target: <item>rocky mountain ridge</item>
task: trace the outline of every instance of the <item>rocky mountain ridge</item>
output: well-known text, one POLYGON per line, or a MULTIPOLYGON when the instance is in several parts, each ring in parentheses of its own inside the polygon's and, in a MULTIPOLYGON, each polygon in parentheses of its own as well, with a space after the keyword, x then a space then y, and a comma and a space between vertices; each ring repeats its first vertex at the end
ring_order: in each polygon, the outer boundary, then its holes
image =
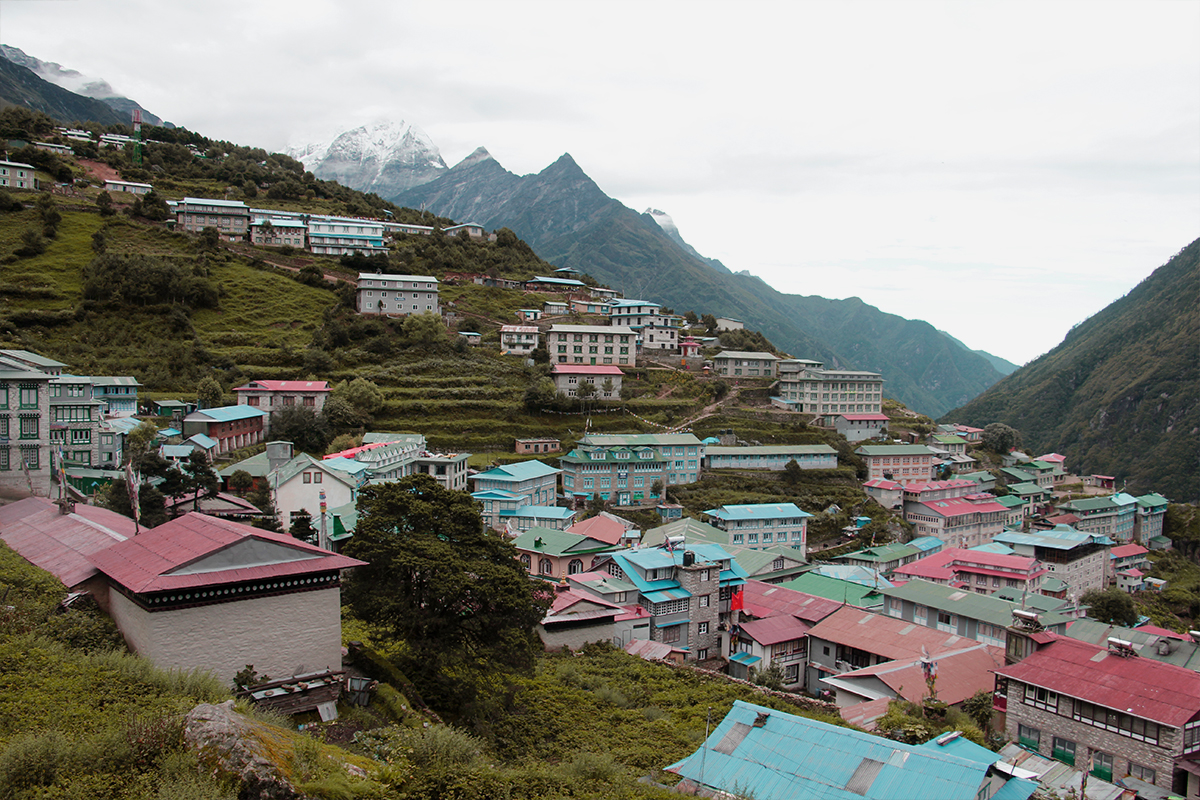
POLYGON ((433 141, 418 127, 404 121, 381 121, 341 133, 331 140, 290 148, 287 154, 300 161, 318 178, 335 181, 351 188, 389 198, 415 186, 434 180, 448 169, 433 141))

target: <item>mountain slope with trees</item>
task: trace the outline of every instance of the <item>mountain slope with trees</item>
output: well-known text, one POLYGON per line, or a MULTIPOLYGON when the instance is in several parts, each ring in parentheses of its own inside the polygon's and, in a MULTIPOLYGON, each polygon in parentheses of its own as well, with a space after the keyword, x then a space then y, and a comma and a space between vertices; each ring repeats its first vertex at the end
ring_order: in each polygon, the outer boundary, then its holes
POLYGON ((129 118, 103 101, 79 95, 46 81, 30 70, 0 57, 0 108, 16 105, 45 113, 63 122, 91 122, 103 125, 116 125, 128 123, 129 118))
POLYGON ((679 310, 693 309, 744 320, 792 355, 824 361, 828 366, 872 370, 884 375, 888 394, 925 413, 937 415, 968 401, 1002 377, 987 359, 962 347, 927 323, 886 314, 856 298, 837 300, 780 293, 755 276, 729 273, 689 253, 648 214, 638 214, 605 194, 568 154, 535 175, 518 176, 506 170, 481 148, 437 179, 393 198, 397 203, 494 228, 508 227, 530 244, 541 257, 559 266, 570 266, 624 291, 627 296, 653 300, 679 310))
POLYGON ((1026 447, 1039 452, 1062 452, 1073 472, 1113 475, 1133 492, 1158 491, 1178 502, 1200 501, 1200 473, 1196 464, 1200 446, 1200 352, 1200 324, 1197 313, 1197 288, 1200 284, 1200 242, 1191 243, 1122 298, 1071 330, 1059 346, 1012 374, 968 404, 945 415, 943 421, 979 425, 999 421, 1020 430, 1026 447))

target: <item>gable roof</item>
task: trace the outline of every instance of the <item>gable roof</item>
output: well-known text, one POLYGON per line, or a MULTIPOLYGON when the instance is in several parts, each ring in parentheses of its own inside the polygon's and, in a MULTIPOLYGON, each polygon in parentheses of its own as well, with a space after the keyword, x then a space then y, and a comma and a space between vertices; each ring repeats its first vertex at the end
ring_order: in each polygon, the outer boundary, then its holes
POLYGON ((815 623, 842 607, 841 602, 791 589, 783 586, 751 579, 747 580, 743 588, 743 611, 760 619, 782 614, 788 615, 809 623, 815 623))
MULTIPOLYGON (((1034 604, 1020 602, 1021 591, 1009 589, 1018 600, 1011 600, 994 594, 986 595, 914 578, 900 586, 881 588, 881 594, 939 610, 945 610, 1003 628, 1012 623, 1012 609, 1034 604)), ((1041 623, 1048 628, 1060 627, 1064 630, 1074 620, 1063 614, 1039 610, 1041 623)), ((1052 601, 1061 605, 1062 601, 1052 601)))
POLYGON ((352 488, 356 487, 355 481, 344 471, 333 468, 322 460, 317 459, 306 453, 300 453, 285 463, 281 465, 271 474, 277 475, 275 486, 276 490, 280 486, 295 478, 306 470, 315 468, 338 481, 352 488))
POLYGON ((736 700, 728 714, 695 753, 665 768, 694 783, 765 800, 791 800, 795 798, 818 798, 822 800, 846 800, 919 797, 925 800, 959 800, 976 796, 987 775, 988 765, 958 757, 736 700))
POLYGON ((514 547, 519 550, 542 555, 564 556, 572 554, 593 553, 609 549, 613 545, 582 535, 559 530, 535 526, 521 534, 513 541, 514 547))
POLYGON ((195 411, 185 417, 186 422, 207 420, 217 422, 224 422, 265 417, 266 413, 258 408, 247 405, 236 405, 204 409, 195 411))
POLYGON ((499 466, 474 476, 474 480, 512 481, 517 482, 555 475, 563 471, 537 460, 528 460, 499 466))
MULTIPOLYGON (((996 682, 990 671, 1003 667, 1005 662, 1004 649, 990 644, 972 644, 966 647, 933 656, 938 668, 936 684, 938 699, 951 705, 959 703, 982 690, 992 691, 996 682)), ((919 703, 928 692, 923 671, 922 658, 891 661, 823 679, 834 686, 869 695, 877 693, 868 688, 871 682, 863 679, 874 678, 886 685, 895 695, 911 702, 919 703)))
POLYGON ((47 498, 30 497, 0 507, 0 539, 28 562, 52 574, 67 587, 72 587, 94 576, 97 572, 89 557, 133 536, 137 530, 133 519, 106 509, 81 504, 75 505, 75 513, 61 514, 58 506, 47 498))
POLYGON ((234 392, 254 391, 316 392, 329 392, 330 388, 327 381, 298 381, 276 380, 255 380, 243 386, 234 388, 234 392))
POLYGON ((793 503, 775 503, 771 504, 745 504, 725 505, 718 509, 712 509, 702 513, 725 520, 769 520, 783 518, 805 518, 814 516, 800 509, 793 503))
POLYGON ((1149 659, 1116 655, 1104 648, 1071 638, 1050 635, 1050 641, 1014 665, 996 670, 996 674, 1131 715, 1173 727, 1181 727, 1200 712, 1200 675, 1192 670, 1149 659))
POLYGON ((92 565, 133 593, 147 593, 303 575, 366 565, 361 561, 327 551, 284 534, 271 532, 234 522, 191 512, 110 547, 89 557, 92 565))
POLYGON ((781 586, 820 597, 859 607, 859 610, 879 604, 882 598, 877 591, 870 587, 848 581, 822 575, 811 572, 807 572, 794 579, 784 582, 781 586))
POLYGON ((779 615, 766 618, 742 622, 738 627, 740 632, 762 645, 772 645, 801 638, 806 635, 811 626, 806 623, 789 615, 779 615))
POLYGON ((894 660, 920 658, 923 654, 922 647, 933 657, 947 651, 973 646, 975 642, 968 638, 940 631, 900 619, 867 612, 857 608, 843 607, 816 624, 809 632, 810 638, 818 638, 855 648, 894 660))
POLYGON ((620 543, 625 537, 628 529, 623 523, 615 519, 601 514, 575 523, 566 530, 572 533, 588 536, 593 539, 613 545, 620 543))

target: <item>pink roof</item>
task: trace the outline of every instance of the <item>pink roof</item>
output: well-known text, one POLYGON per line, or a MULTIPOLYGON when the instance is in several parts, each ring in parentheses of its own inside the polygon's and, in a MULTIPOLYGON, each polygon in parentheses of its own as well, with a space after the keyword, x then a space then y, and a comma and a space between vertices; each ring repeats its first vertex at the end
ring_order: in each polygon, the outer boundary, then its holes
POLYGON ((951 479, 944 481, 933 481, 907 484, 904 488, 907 493, 919 493, 929 491, 937 491, 954 488, 960 488, 978 485, 973 481, 962 479, 951 479))
POLYGON ((1117 574, 1119 574, 1128 577, 1142 577, 1146 574, 1138 569, 1134 568, 1132 569, 1124 570, 1117 574))
POLYGON ((1065 463, 1065 456, 1057 453, 1050 453, 1039 457, 1035 460, 1051 463, 1065 463))
POLYGON ((1069 513, 1047 517, 1046 521, 1054 525, 1062 524, 1073 525, 1081 520, 1077 515, 1069 513))
POLYGON ((1116 558, 1122 558, 1140 555, 1148 553, 1147 549, 1135 543, 1132 543, 1111 548, 1110 552, 1110 556, 1116 558))
POLYGON ((756 580, 748 580, 743 587, 743 610, 746 614, 762 619, 782 615, 788 615, 811 624, 820 620, 842 607, 843 603, 756 580))
POLYGON ((1184 634, 1178 633, 1174 631, 1153 625, 1143 625, 1136 628, 1137 631, 1159 636, 1176 639, 1184 641, 1190 641, 1190 637, 1184 634))
MULTIPOLYGON (((548 616, 557 616, 582 603, 592 604, 600 607, 603 612, 601 616, 611 617, 613 610, 622 611, 622 607, 590 593, 582 594, 568 589, 556 592, 555 596, 552 602, 548 616)), ((571 616, 578 616, 574 612, 571 616)), ((589 609, 594 612, 597 609, 589 609)))
POLYGON ((597 515, 576 523, 567 528, 568 532, 583 535, 610 545, 620 544, 625 535, 627 530, 621 522, 601 515, 597 515))
POLYGON ((950 565, 954 558, 954 548, 950 548, 894 569, 892 574, 912 578, 922 578, 936 582, 948 582, 954 578, 954 572, 950 565))
POLYGON ((618 366, 604 365, 583 365, 555 364, 552 369, 552 373, 559 374, 613 375, 623 375, 622 370, 618 366))
POLYGON ((1034 569, 1038 562, 1031 557, 957 548, 947 548, 939 552, 894 569, 894 574, 910 578, 923 578, 937 582, 953 581, 959 572, 994 575, 1021 578, 1025 572, 1033 576, 1046 573, 1046 569, 1034 569))
POLYGON ((919 503, 931 513, 950 518, 976 513, 1007 512, 1007 508, 997 502, 991 501, 972 501, 960 497, 926 501, 919 503))
MULTIPOLYGON (((938 669, 936 685, 939 700, 952 705, 962 702, 981 690, 993 691, 996 682, 990 671, 1004 667, 1004 648, 983 644, 972 646, 934 656, 938 669)), ((835 676, 840 679, 871 676, 876 677, 900 696, 911 702, 920 702, 927 691, 920 658, 888 662, 835 676)))
POLYGON ((885 479, 874 479, 876 480, 867 481, 862 485, 866 488, 877 488, 887 490, 898 490, 902 488, 901 484, 885 479))
POLYGON ((327 381, 296 381, 274 380, 256 380, 244 386, 234 388, 234 392, 247 391, 278 391, 301 392, 326 392, 330 391, 327 381))
POLYGON ((780 615, 763 619, 753 620, 741 623, 739 627, 742 633, 762 645, 772 645, 803 638, 810 629, 809 625, 791 616, 785 615, 780 615))
POLYGON ((625 651, 630 654, 637 655, 646 660, 662 660, 674 653, 684 652, 677 648, 665 644, 648 640, 634 639, 625 646, 625 651))
POLYGON ((28 562, 52 574, 68 587, 74 587, 98 573, 88 558, 135 535, 135 522, 130 518, 109 510, 77 503, 74 514, 62 515, 57 505, 47 498, 30 497, 0 507, 0 539, 28 562))
POLYGON ((1106 649, 1082 641, 1050 634, 1048 643, 1014 665, 996 670, 996 674, 1129 714, 1173 727, 1181 727, 1200 711, 1200 672, 1147 658, 1128 657, 1107 653, 1106 649))
POLYGON ((848 606, 844 606, 815 625, 809 632, 810 640, 816 638, 856 648, 893 660, 916 659, 922 656, 922 646, 930 655, 937 656, 946 651, 962 649, 975 643, 970 639, 923 626, 901 619, 877 614, 848 606))
POLYGON ((95 567, 129 590, 138 593, 154 592, 309 574, 364 565, 361 561, 327 551, 284 534, 270 532, 239 523, 191 512, 95 554, 89 558, 95 567), (251 540, 287 548, 276 552, 279 557, 294 552, 295 559, 244 567, 233 566, 188 574, 172 574, 202 559, 251 540))
POLYGON ((839 708, 839 712, 844 720, 868 731, 876 731, 878 720, 887 713, 888 707, 892 699, 887 697, 839 708))
POLYGON ((840 414, 841 417, 849 421, 889 421, 889 417, 880 413, 868 413, 866 414, 840 414))
POLYGON ((376 442, 368 444, 350 448, 339 452, 323 456, 322 460, 332 459, 342 457, 342 458, 353 459, 357 454, 377 448, 387 446, 396 442, 376 442))

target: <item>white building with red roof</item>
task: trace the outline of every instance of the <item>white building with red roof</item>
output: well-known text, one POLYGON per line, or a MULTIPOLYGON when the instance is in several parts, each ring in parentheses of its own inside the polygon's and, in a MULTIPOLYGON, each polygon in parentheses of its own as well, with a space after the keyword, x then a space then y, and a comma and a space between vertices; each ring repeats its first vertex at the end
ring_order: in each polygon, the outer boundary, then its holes
POLYGON ((237 396, 239 405, 248 405, 269 413, 295 406, 311 408, 318 415, 321 411, 331 391, 327 381, 257 380, 233 389, 237 396))
POLYGON ((1015 626, 1009 629, 1009 659, 1017 662, 996 671, 995 709, 1002 712, 1006 736, 1027 748, 1085 770, 1106 781, 1128 777, 1155 785, 1166 792, 1192 798, 1200 796, 1200 675, 1193 670, 1141 657, 1126 643, 1111 637, 1105 647, 1047 633, 1027 633, 1015 626))
POLYGON ((947 548, 937 553, 896 568, 893 572, 893 580, 922 579, 934 583, 969 589, 981 594, 988 594, 999 588, 1011 588, 1038 594, 1043 578, 1050 573, 1046 566, 1033 557, 959 548, 947 548))
POLYGON ((609 365, 556 364, 552 366, 551 375, 557 391, 569 397, 576 397, 582 384, 591 384, 595 390, 593 397, 606 400, 619 399, 623 376, 622 370, 617 366, 609 365))
POLYGON ((0 507, 0 539, 25 560, 55 576, 67 589, 102 591, 104 583, 89 557, 135 535, 137 529, 133 519, 106 509, 80 504, 69 506, 66 514, 55 502, 43 497, 30 497, 0 507))
POLYGON ((841 434, 850 442, 855 442, 878 438, 886 428, 890 420, 884 413, 850 413, 840 415, 835 418, 833 424, 836 431, 841 434))
POLYGON ((209 669, 225 682, 249 664, 257 671, 277 678, 341 668, 340 571, 365 563, 324 550, 291 537, 191 512, 88 556, 93 566, 107 578, 108 590, 104 603, 131 649, 165 669, 209 669))

